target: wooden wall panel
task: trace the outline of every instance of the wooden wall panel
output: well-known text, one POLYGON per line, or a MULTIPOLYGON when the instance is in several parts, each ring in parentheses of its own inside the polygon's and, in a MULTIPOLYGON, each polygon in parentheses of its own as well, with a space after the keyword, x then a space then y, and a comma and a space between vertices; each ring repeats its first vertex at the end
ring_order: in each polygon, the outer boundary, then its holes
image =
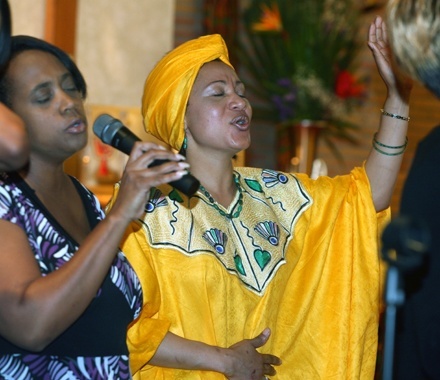
MULTIPOLYGON (((75 56, 75 43, 77 11, 77 0, 46 0, 46 9, 45 32, 44 39, 62 49, 73 57, 75 56)), ((79 154, 76 154, 66 161, 65 166, 65 171, 74 176, 79 176, 80 166, 79 154)))

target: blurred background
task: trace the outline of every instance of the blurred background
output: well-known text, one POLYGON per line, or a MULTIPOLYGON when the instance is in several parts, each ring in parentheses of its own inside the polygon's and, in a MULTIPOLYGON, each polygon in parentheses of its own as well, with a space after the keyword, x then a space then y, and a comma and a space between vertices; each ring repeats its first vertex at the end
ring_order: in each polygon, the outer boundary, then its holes
MULTIPOLYGON (((374 61, 366 44, 368 27, 377 15, 384 15, 386 1, 342 0, 281 0, 275 1, 251 0, 10 0, 13 34, 26 34, 42 38, 62 48, 74 57, 88 84, 89 95, 86 103, 90 129, 98 114, 108 113, 119 119, 143 139, 149 138, 143 131, 140 109, 144 80, 156 62, 169 50, 187 40, 209 33, 221 33, 228 45, 232 61, 248 88, 248 95, 255 106, 255 115, 252 127, 252 147, 238 156, 236 164, 286 170, 313 171, 313 175, 337 175, 347 173, 354 165, 361 165, 370 150, 372 137, 378 126, 382 105, 386 95, 384 86, 376 70, 374 61), (304 114, 312 128, 307 128, 292 139, 291 124, 300 122, 301 85, 308 85, 309 104, 316 105, 321 100, 330 99, 330 105, 351 106, 342 112, 343 121, 315 107, 316 120, 304 114), (341 44, 332 44, 337 62, 332 62, 327 42, 320 46, 319 35, 329 39, 336 24, 339 32, 351 38, 335 38, 341 44), (312 69, 314 61, 320 61, 322 69, 317 69, 316 75, 304 75, 311 80, 306 83, 294 82, 299 74, 312 69), (314 7, 316 19, 304 20, 300 13, 300 3, 314 7), (307 150, 311 150, 312 169, 298 166, 307 150), (285 74, 279 64, 280 57, 282 62, 296 67, 295 72, 285 74), (336 89, 329 99, 324 96, 320 88, 336 89), (332 68, 333 78, 327 79, 325 67, 332 68), (287 106, 291 112, 290 116, 280 112, 287 106), (322 33, 309 27, 322 25, 322 33), (316 127, 324 118, 325 127, 316 127)), ((68 162, 67 170, 95 190, 104 204, 111 193, 111 184, 118 179, 126 159, 123 154, 101 143, 91 132, 88 147, 68 162)), ((411 102, 409 140, 392 204, 392 211, 397 214, 402 185, 406 177, 418 141, 432 129, 440 118, 440 109, 438 100, 416 83, 411 102)))

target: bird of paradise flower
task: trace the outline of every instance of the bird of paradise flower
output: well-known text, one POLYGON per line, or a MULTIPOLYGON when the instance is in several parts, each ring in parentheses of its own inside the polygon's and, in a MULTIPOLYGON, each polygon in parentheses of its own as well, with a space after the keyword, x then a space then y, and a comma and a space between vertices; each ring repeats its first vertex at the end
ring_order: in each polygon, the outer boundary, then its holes
POLYGON ((261 8, 262 12, 261 17, 259 22, 253 24, 252 29, 255 31, 278 32, 282 31, 283 28, 280 14, 279 9, 277 4, 274 4, 270 7, 264 4, 262 4, 261 8))

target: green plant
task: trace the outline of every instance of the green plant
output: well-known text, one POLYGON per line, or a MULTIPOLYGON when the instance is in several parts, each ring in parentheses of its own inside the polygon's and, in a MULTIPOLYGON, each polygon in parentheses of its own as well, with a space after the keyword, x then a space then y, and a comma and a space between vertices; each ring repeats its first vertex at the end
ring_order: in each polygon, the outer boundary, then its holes
POLYGON ((352 133, 359 127, 347 119, 353 105, 361 100, 365 92, 365 86, 353 74, 356 68, 356 58, 359 48, 359 24, 360 12, 358 0, 251 0, 243 15, 244 34, 237 53, 240 63, 250 77, 247 85, 251 92, 261 100, 254 109, 256 118, 271 120, 282 126, 286 126, 294 122, 306 119, 327 121, 328 126, 323 133, 324 139, 338 156, 334 141, 329 137, 336 137, 353 142, 357 141, 352 133))

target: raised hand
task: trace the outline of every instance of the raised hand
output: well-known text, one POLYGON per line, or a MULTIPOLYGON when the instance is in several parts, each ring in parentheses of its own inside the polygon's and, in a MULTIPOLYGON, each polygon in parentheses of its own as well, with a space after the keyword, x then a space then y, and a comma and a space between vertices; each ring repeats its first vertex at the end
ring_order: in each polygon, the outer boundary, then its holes
POLYGON ((397 69, 394 61, 393 60, 392 54, 388 39, 386 25, 382 18, 379 15, 370 25, 368 36, 368 45, 373 54, 378 70, 389 91, 392 92, 395 90, 406 97, 412 88, 413 82, 410 78, 397 69))

